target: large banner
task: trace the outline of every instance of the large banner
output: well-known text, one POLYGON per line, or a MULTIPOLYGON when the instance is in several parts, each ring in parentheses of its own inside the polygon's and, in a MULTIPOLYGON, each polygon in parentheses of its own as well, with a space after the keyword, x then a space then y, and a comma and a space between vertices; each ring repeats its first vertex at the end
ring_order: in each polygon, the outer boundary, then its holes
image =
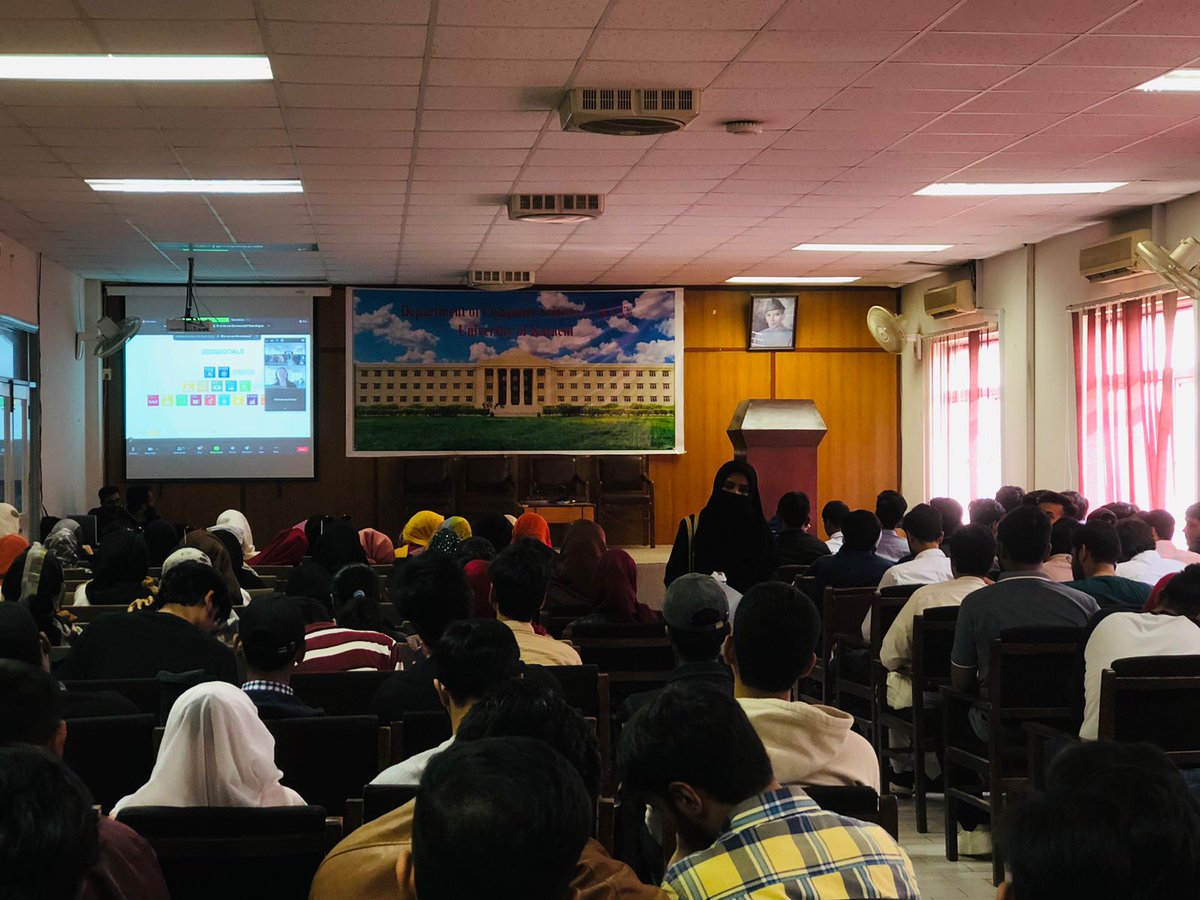
POLYGON ((353 456, 428 455, 442 453, 683 453, 682 393, 683 377, 682 289, 598 291, 526 291, 499 293, 459 290, 363 289, 351 289, 347 310, 347 452, 353 456))

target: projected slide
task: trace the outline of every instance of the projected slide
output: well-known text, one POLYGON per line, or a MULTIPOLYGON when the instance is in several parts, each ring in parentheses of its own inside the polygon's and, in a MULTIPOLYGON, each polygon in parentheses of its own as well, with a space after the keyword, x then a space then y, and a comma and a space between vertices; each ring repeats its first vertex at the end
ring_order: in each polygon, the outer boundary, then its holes
POLYGON ((226 299, 206 301, 203 314, 212 320, 213 330, 206 333, 169 332, 166 320, 181 315, 181 299, 163 300, 129 297, 125 314, 143 317, 143 327, 124 349, 126 470, 128 479, 313 478, 312 300, 255 299, 242 302, 226 299))

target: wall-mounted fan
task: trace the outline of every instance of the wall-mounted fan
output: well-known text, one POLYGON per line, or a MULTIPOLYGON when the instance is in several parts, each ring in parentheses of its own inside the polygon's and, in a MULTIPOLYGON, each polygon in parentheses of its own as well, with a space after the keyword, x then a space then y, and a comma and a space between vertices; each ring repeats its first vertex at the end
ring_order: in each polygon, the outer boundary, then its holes
POLYGON ((896 355, 902 354, 907 343, 914 344, 919 359, 920 353, 919 335, 907 333, 904 319, 881 306, 873 306, 868 310, 867 319, 868 327, 872 335, 881 348, 896 355))
POLYGON ((1161 245, 1152 241, 1142 241, 1137 246, 1137 253, 1150 268, 1165 279, 1181 293, 1193 299, 1200 299, 1200 243, 1193 237, 1187 237, 1170 253, 1161 245))
POLYGON ((96 323, 98 334, 93 350, 93 355, 100 358, 106 358, 118 352, 141 328, 142 320, 138 317, 128 317, 118 321, 114 320, 110 317, 104 316, 96 323))

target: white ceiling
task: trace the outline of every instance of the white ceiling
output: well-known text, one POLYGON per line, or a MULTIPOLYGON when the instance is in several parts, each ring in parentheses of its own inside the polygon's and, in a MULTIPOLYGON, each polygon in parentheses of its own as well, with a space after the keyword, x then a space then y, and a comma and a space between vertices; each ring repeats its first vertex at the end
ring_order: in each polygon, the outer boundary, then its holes
POLYGON ((268 53, 277 80, 244 84, 87 84, 0 82, 0 229, 81 274, 113 280, 180 280, 187 268, 182 256, 164 257, 150 241, 320 243, 320 254, 206 254, 198 262, 200 278, 325 279, 334 283, 457 283, 472 265, 533 268, 542 283, 713 284, 733 275, 864 275, 864 283, 906 283, 928 274, 931 268, 897 255, 792 253, 798 242, 953 243, 955 249, 921 258, 932 265, 981 258, 1118 212, 1200 191, 1200 94, 1143 94, 1130 89, 1155 76, 1200 59, 1200 2, 1188 0, 308 0, 0 0, 0 53, 268 53), (570 86, 698 86, 704 88, 702 115, 684 132, 658 137, 623 138, 560 132, 555 106, 570 86), (305 194, 249 197, 96 194, 83 183, 92 177, 301 178, 305 194), (597 191, 609 195, 602 219, 575 227, 509 223, 502 198, 513 191, 597 191), (911 192, 936 181, 1130 181, 1109 194, 996 199, 913 197, 911 192), (763 134, 734 137, 720 123, 731 118, 761 119, 763 134))

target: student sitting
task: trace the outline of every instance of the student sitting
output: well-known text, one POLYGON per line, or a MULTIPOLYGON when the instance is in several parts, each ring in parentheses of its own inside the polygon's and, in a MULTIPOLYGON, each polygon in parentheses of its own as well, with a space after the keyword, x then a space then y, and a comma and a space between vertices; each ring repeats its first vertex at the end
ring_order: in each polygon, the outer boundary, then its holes
POLYGON ((953 579, 950 562, 941 548, 943 537, 943 526, 941 514, 929 504, 918 504, 904 516, 903 526, 912 560, 895 564, 885 572, 878 585, 881 590, 889 587, 912 584, 928 584, 953 579))
MULTIPOLYGON (((1175 546, 1173 539, 1176 528, 1176 520, 1166 509, 1155 509, 1143 514, 1141 518, 1152 528, 1156 541, 1156 551, 1165 559, 1182 562, 1186 565, 1200 562, 1200 554, 1189 550, 1182 550, 1175 546)), ((1189 515, 1185 516, 1189 524, 1196 519, 1189 515)), ((1188 508, 1190 513, 1194 508, 1188 508)))
POLYGON ((848 506, 840 500, 833 500, 827 502, 822 509, 821 515, 823 528, 828 537, 826 544, 831 553, 837 553, 843 544, 842 529, 842 522, 844 518, 850 511, 848 506))
POLYGON ((868 510, 855 510, 844 517, 842 525, 843 545, 835 554, 817 559, 810 567, 808 575, 814 579, 810 588, 811 596, 818 600, 826 588, 876 587, 888 569, 894 565, 895 559, 886 559, 876 554, 875 549, 880 537, 880 520, 868 510))
POLYGON ((808 532, 811 522, 811 503, 805 492, 793 491, 782 494, 777 507, 777 515, 783 526, 776 540, 777 561, 779 565, 809 565, 818 558, 831 554, 830 546, 808 532))
POLYGON ((1116 527, 1122 548, 1121 561, 1116 568, 1117 575, 1146 583, 1152 587, 1165 576, 1182 570, 1185 563, 1172 559, 1165 559, 1157 552, 1154 532, 1148 524, 1136 516, 1121 518, 1116 527))
POLYGON ((907 508, 907 502, 904 497, 894 490, 885 490, 877 496, 875 514, 881 524, 882 529, 875 551, 881 557, 895 563, 908 554, 909 550, 906 539, 897 532, 907 508))
POLYGON ((1005 508, 997 501, 990 498, 980 498, 971 501, 968 507, 970 524, 979 524, 988 527, 994 533, 999 522, 1005 514, 1005 508))
POLYGON ((325 715, 322 710, 311 707, 296 696, 290 684, 292 672, 305 655, 305 620, 298 601, 282 596, 260 597, 244 609, 239 620, 239 645, 246 664, 246 680, 242 687, 264 720, 325 715))
MULTIPOLYGON (((333 595, 314 590, 307 593, 301 605, 306 622, 305 651, 304 658, 296 665, 296 673, 321 673, 351 671, 389 671, 398 669, 404 645, 389 634, 370 629, 341 626, 333 611, 333 595), (313 594, 319 595, 320 599, 314 599, 313 594)), ((359 604, 367 605, 367 598, 354 595, 365 592, 355 590, 347 602, 338 607, 339 612, 356 610, 359 604)), ((304 569, 314 580, 322 584, 322 567, 307 562, 296 570, 304 569)), ((289 595, 293 588, 292 578, 289 578, 289 595)))
POLYGON ((513 631, 521 651, 521 660, 527 663, 545 665, 581 665, 581 660, 576 650, 569 644, 535 632, 532 621, 542 606, 548 580, 547 568, 537 550, 514 544, 499 554, 489 567, 492 589, 491 600, 497 618, 513 631))
POLYGON ((1041 567, 1052 580, 1062 583, 1074 580, 1073 555, 1073 536, 1080 523, 1068 516, 1052 521, 1050 555, 1041 567))
POLYGON ((1147 583, 1116 575, 1116 566, 1121 554, 1121 543, 1115 527, 1104 521, 1094 521, 1080 526, 1072 533, 1072 564, 1076 579, 1065 583, 1070 587, 1088 594, 1095 598, 1101 609, 1141 610, 1149 598, 1152 588, 1147 583))

